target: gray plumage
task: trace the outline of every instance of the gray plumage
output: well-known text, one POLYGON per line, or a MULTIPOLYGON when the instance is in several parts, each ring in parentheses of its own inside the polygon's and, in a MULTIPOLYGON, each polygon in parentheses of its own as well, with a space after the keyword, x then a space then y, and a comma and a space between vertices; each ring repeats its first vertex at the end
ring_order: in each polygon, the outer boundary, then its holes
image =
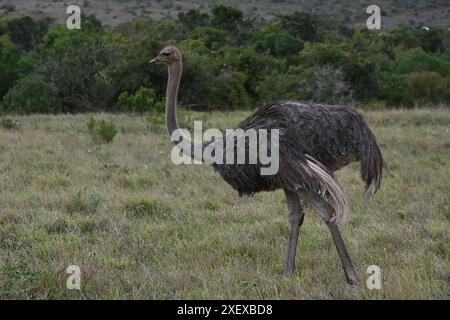
POLYGON ((319 195, 322 185, 322 181, 304 170, 308 167, 308 159, 316 162, 331 176, 333 172, 354 161, 361 161, 361 175, 366 185, 366 194, 371 196, 380 188, 383 164, 383 159, 375 138, 363 119, 358 113, 348 108, 293 101, 281 101, 266 105, 238 125, 239 129, 279 129, 279 135, 280 169, 276 175, 264 176, 260 174, 261 164, 212 164, 215 169, 229 185, 238 191, 239 195, 250 195, 263 191, 272 191, 278 189, 293 189, 305 194, 312 193, 319 195))

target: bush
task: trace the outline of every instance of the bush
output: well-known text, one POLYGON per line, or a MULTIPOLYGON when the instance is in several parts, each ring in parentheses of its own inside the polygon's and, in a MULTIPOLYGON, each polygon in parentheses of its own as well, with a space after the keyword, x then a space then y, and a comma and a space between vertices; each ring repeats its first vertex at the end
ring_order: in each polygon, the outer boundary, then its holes
POLYGON ((244 84, 246 80, 246 75, 239 72, 222 72, 216 79, 214 86, 215 86, 216 93, 213 100, 211 102, 214 108, 225 110, 240 109, 248 109, 250 106, 250 98, 247 93, 245 89, 244 84))
POLYGON ((282 100, 300 100, 299 84, 301 79, 299 75, 295 75, 291 74, 275 72, 265 77, 256 87, 256 91, 258 98, 258 103, 261 104, 282 100))
POLYGON ((212 24, 217 27, 225 30, 232 31, 236 31, 240 25, 243 21, 243 12, 238 9, 231 7, 222 5, 218 5, 213 8, 212 12, 213 16, 212 19, 212 24))
POLYGON ((412 73, 403 81, 404 95, 404 103, 408 105, 415 105, 418 103, 430 103, 437 104, 445 102, 450 102, 450 88, 449 84, 450 84, 449 78, 444 78, 436 72, 425 71, 423 72, 412 73))
POLYGON ((8 35, 0 35, 0 40, 0 97, 3 97, 7 92, 14 84, 18 77, 18 62, 22 53, 20 47, 13 43, 10 39, 8 35))
POLYGON ((1 107, 2 113, 15 113, 19 114, 42 113, 57 113, 62 111, 62 106, 61 101, 58 96, 59 92, 57 87, 53 84, 46 81, 42 76, 35 74, 30 74, 24 78, 20 79, 15 86, 8 91, 3 100, 1 107))
POLYGON ((402 85, 402 83, 406 77, 405 75, 401 75, 394 73, 387 72, 383 72, 380 76, 379 85, 379 91, 378 96, 381 100, 385 100, 388 105, 401 105, 404 99, 404 95, 402 85))
POLYGON ((434 55, 426 53, 420 48, 410 50, 400 53, 396 59, 396 66, 394 72, 400 74, 404 74, 414 72, 429 71, 433 71, 438 73, 443 76, 450 76, 450 63, 434 55))
POLYGON ((78 213, 93 214, 97 212, 102 201, 101 197, 98 193, 94 192, 89 192, 85 189, 83 190, 79 190, 67 204, 67 211, 70 213, 78 213))
POLYGON ((87 124, 87 128, 89 133, 95 142, 100 143, 111 143, 116 135, 118 131, 115 126, 113 122, 108 122, 102 119, 98 124, 95 118, 92 115, 88 120, 87 124))
POLYGON ((288 55, 296 55, 303 49, 304 45, 303 41, 299 38, 295 37, 291 35, 286 32, 270 32, 257 37, 259 39, 255 41, 255 49, 259 52, 269 52, 272 56, 285 57, 288 55))
POLYGON ((198 40, 205 44, 207 48, 211 49, 212 48, 219 47, 224 44, 228 34, 227 32, 222 30, 211 27, 197 27, 192 33, 191 37, 196 40, 198 40))
POLYGON ((129 94, 129 93, 125 91, 119 95, 118 99, 119 103, 126 111, 138 113, 143 113, 147 111, 151 111, 162 112, 160 104, 156 103, 155 91, 150 88, 140 87, 133 96, 129 94))
POLYGON ((209 22, 210 19, 208 14, 200 12, 200 11, 196 9, 192 9, 186 12, 182 12, 178 14, 178 19, 182 24, 186 25, 189 29, 193 29, 196 27, 206 26, 209 22))
POLYGON ((330 66, 321 67, 308 69, 302 74, 303 78, 299 85, 300 96, 305 100, 311 100, 317 102, 336 104, 343 104, 351 102, 353 93, 352 94, 351 86, 344 80, 344 76, 342 70, 338 68, 334 68, 330 66))
POLYGON ((280 18, 283 29, 290 33, 291 35, 298 36, 308 41, 316 41, 320 40, 319 27, 320 23, 319 16, 310 13, 302 12, 296 12, 291 15, 281 16, 280 18))
POLYGON ((322 66, 329 65, 333 66, 337 68, 345 68, 349 65, 350 61, 350 54, 343 49, 342 45, 329 44, 317 43, 301 51, 300 57, 302 64, 308 67, 315 66, 322 66))
POLYGON ((322 67, 310 68, 298 74, 286 73, 273 73, 264 79, 257 88, 260 103, 264 103, 282 100, 310 100, 315 102, 330 103, 336 103, 340 104, 352 101, 352 93, 350 85, 344 81, 342 71, 329 66, 322 67))
POLYGON ((287 63, 285 59, 280 59, 265 53, 257 53, 253 48, 237 48, 228 46, 223 48, 217 52, 217 59, 222 62, 224 66, 226 66, 236 72, 236 71, 245 76, 245 81, 243 84, 248 95, 252 98, 256 98, 256 87, 261 84, 259 83, 268 76, 274 73, 284 73, 287 69, 287 63))

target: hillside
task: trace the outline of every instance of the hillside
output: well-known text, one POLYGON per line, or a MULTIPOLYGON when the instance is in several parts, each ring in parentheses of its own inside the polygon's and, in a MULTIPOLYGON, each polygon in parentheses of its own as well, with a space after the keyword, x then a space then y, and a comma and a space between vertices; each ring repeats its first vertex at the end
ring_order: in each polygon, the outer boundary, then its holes
MULTIPOLYGON (((366 0, 355 1, 349 0, 343 0, 328 2, 321 0, 256 0, 244 1, 232 0, 220 1, 194 0, 189 1, 183 0, 137 0, 133 1, 117 0, 108 1, 102 0, 79 0, 70 2, 70 4, 79 4, 85 14, 93 14, 107 25, 114 26, 134 18, 149 16, 158 20, 170 17, 176 17, 179 12, 195 8, 206 11, 216 4, 225 4, 240 8, 249 16, 266 19, 270 19, 277 15, 287 14, 297 11, 302 11, 335 15, 338 19, 344 19, 354 26, 363 26, 367 18, 366 9, 374 1, 366 0)), ((389 28, 395 25, 402 24, 414 26, 424 24, 430 26, 450 26, 450 3, 445 0, 431 0, 427 1, 411 0, 394 1, 380 0, 376 2, 382 8, 382 28, 389 28)), ((54 17, 57 23, 62 23, 66 16, 65 11, 68 4, 64 1, 44 0, 0 0, 0 18, 29 15, 34 17, 47 16, 54 17)))

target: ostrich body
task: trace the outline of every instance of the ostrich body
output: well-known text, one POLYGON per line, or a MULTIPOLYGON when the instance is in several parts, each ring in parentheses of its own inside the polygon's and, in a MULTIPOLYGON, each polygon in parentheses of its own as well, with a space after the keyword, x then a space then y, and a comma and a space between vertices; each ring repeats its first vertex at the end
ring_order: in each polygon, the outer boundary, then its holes
MULTIPOLYGON (((284 274, 289 275, 293 273, 299 231, 304 219, 304 212, 299 196, 313 207, 328 226, 337 250, 348 282, 352 284, 358 283, 358 277, 340 233, 337 224, 346 215, 348 208, 344 193, 334 177, 333 172, 354 161, 361 161, 361 174, 366 186, 366 194, 372 196, 380 186, 383 163, 382 156, 374 136, 360 115, 350 109, 318 104, 290 101, 280 101, 264 106, 242 122, 236 127, 244 130, 251 129, 279 129, 279 171, 273 175, 260 175, 261 165, 259 161, 255 164, 212 164, 214 168, 231 187, 238 191, 239 195, 252 195, 257 192, 283 189, 287 201, 290 232, 284 274)), ((177 130, 176 109, 177 94, 182 71, 181 53, 176 47, 168 46, 163 49, 157 57, 149 62, 154 63, 163 63, 168 65, 169 74, 166 105, 166 123, 169 134, 177 130)), ((203 151, 209 143, 190 141, 192 149, 200 147, 203 151)), ((227 145, 225 135, 223 139, 226 148, 231 146, 227 145)), ((194 158, 195 154, 191 152, 190 156, 194 158)))

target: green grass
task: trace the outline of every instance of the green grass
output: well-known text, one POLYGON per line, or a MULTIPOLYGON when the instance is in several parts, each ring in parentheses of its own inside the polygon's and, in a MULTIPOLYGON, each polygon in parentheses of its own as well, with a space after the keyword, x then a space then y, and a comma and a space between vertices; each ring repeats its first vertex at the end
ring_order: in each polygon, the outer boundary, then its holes
MULTIPOLYGON (((365 201, 357 163, 338 172, 338 177, 347 193, 353 210, 341 229, 361 277, 367 279, 366 268, 373 263, 381 267, 383 289, 369 291, 364 282, 359 286, 348 286, 326 225, 308 208, 298 244, 297 268, 293 277, 285 278, 281 276, 288 235, 287 208, 282 192, 262 193, 250 198, 241 198, 206 165, 174 166, 169 157, 172 146, 164 129, 147 125, 141 117, 101 114, 96 118, 114 121, 119 131, 112 144, 95 144, 87 133, 86 124, 89 115, 71 115, 14 117, 18 127, 0 127, 0 299, 28 298, 77 299, 81 298, 158 299, 202 298, 307 299, 313 298, 328 299, 340 298, 375 299, 449 298, 450 164, 450 112, 446 110, 366 112, 365 117, 376 134, 389 167, 384 177, 382 188, 372 200, 365 201), (66 289, 66 267, 74 264, 82 268, 81 291, 66 289)), ((208 115, 208 127, 230 128, 245 116, 247 112, 215 113, 208 115)), ((192 113, 192 119, 206 118, 204 114, 192 113)))

